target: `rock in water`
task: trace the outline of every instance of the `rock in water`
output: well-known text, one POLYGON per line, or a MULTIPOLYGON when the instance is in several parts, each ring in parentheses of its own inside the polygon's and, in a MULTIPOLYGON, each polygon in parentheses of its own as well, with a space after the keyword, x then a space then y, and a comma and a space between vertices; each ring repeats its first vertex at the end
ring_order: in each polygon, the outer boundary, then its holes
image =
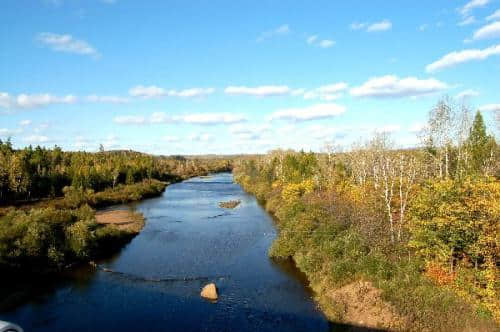
POLYGON ((211 283, 204 286, 201 292, 201 297, 211 300, 216 300, 218 299, 218 295, 216 285, 213 283, 211 283))

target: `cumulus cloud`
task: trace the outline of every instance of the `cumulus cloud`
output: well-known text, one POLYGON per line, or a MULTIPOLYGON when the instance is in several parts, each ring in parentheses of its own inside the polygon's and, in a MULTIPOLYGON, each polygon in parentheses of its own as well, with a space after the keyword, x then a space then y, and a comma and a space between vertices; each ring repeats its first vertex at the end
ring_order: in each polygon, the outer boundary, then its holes
POLYGON ((500 21, 496 21, 498 22, 494 22, 482 27, 473 33, 473 38, 475 40, 490 39, 495 38, 499 38, 500 36, 500 21))
POLYGON ((408 131, 411 133, 419 133, 423 131, 426 127, 426 124, 424 123, 419 122, 412 124, 408 129, 408 131))
POLYGON ((427 24, 423 24, 419 26, 419 30, 422 31, 424 31, 428 29, 429 25, 427 24))
POLYGON ((365 23, 360 23, 354 22, 350 24, 350 29, 353 30, 360 30, 367 26, 367 24, 365 23))
POLYGON ((28 126, 32 124, 32 121, 27 119, 25 120, 23 120, 19 122, 19 125, 22 126, 28 126))
POLYGON ((123 125, 133 125, 154 124, 177 123, 181 123, 201 125, 209 125, 230 124, 241 123, 247 121, 247 117, 242 114, 224 113, 198 113, 182 115, 169 116, 163 112, 154 112, 149 118, 142 116, 132 115, 122 116, 118 116, 113 119, 115 123, 123 125))
POLYGON ((209 95, 215 92, 215 88, 189 88, 191 89, 177 90, 169 90, 167 93, 168 96, 172 96, 184 98, 191 98, 200 97, 204 96, 209 95))
POLYGON ((329 48, 335 45, 337 43, 333 40, 328 39, 324 39, 320 40, 318 36, 319 35, 313 35, 306 38, 306 43, 310 45, 316 46, 322 48, 329 48))
POLYGON ((316 35, 311 35, 313 36, 309 36, 306 40, 307 43, 309 44, 313 44, 318 38, 318 36, 316 35))
POLYGON ((205 96, 211 94, 215 92, 215 88, 193 88, 181 90, 167 90, 163 88, 155 86, 145 86, 139 85, 134 87, 129 90, 129 94, 134 97, 146 98, 152 98, 156 97, 169 96, 185 98, 192 98, 205 96))
POLYGON ((328 104, 317 104, 300 108, 291 108, 287 109, 279 110, 271 114, 270 120, 284 120, 301 121, 305 121, 319 119, 331 118, 339 115, 345 112, 345 107, 337 104, 330 103, 328 104))
POLYGON ((329 48, 335 45, 335 41, 331 40, 330 40, 324 39, 326 40, 321 40, 318 44, 319 47, 324 48, 329 48))
POLYGON ((483 7, 487 5, 490 1, 491 0, 471 0, 463 6, 464 7, 459 8, 459 12, 464 16, 468 15, 473 9, 483 7))
POLYGON ((274 29, 267 31, 263 32, 257 39, 257 42, 261 42, 267 39, 273 38, 273 37, 285 35, 289 34, 291 30, 290 29, 288 24, 284 24, 274 29))
POLYGON ((486 21, 491 21, 500 20, 500 9, 497 10, 492 14, 486 17, 486 21))
POLYGON ((225 88, 224 93, 231 95, 247 95, 259 97, 281 96, 291 93, 291 89, 287 86, 278 86, 271 85, 267 86, 248 87, 244 86, 229 86, 225 88))
POLYGON ((483 49, 468 49, 460 51, 455 51, 445 55, 440 59, 426 66, 426 72, 434 72, 444 68, 452 67, 462 63, 473 61, 478 61, 486 59, 491 56, 500 54, 500 44, 483 49))
POLYGON ((270 132, 271 128, 270 124, 258 125, 235 124, 229 128, 229 132, 238 139, 243 141, 252 140, 260 140, 264 134, 270 132))
POLYGON ((164 96, 167 94, 166 90, 162 88, 155 86, 145 86, 139 85, 129 89, 129 94, 134 97, 150 98, 164 96))
POLYGON ((129 124, 136 125, 144 124, 146 123, 146 119, 142 116, 118 116, 113 119, 113 120, 115 123, 125 125, 131 125, 129 124))
POLYGON ((156 112, 152 114, 149 121, 154 124, 172 122, 172 119, 167 116, 164 112, 156 112))
POLYGON ((476 20, 474 16, 470 16, 466 17, 461 21, 457 24, 460 26, 464 26, 472 24, 476 22, 476 20))
POLYGON ((210 134, 206 133, 201 133, 197 134, 192 134, 188 137, 191 141, 198 142, 209 142, 214 140, 214 136, 210 134))
POLYGON ((319 99, 327 101, 331 101, 339 98, 342 96, 342 92, 348 88, 348 84, 344 82, 337 83, 321 86, 318 88, 304 92, 303 96, 305 100, 306 99, 319 99))
POLYGON ((367 32, 373 32, 386 31, 391 29, 392 27, 392 22, 386 19, 383 20, 378 22, 369 23, 365 22, 360 23, 356 22, 351 23, 349 27, 350 27, 351 30, 364 30, 367 32))
POLYGON ((387 75, 385 76, 371 78, 360 86, 352 88, 350 91, 350 95, 357 97, 393 98, 404 97, 413 97, 431 94, 442 91, 448 88, 447 84, 435 79, 420 79, 413 77, 400 78, 394 75, 387 75))
POLYGON ((245 116, 241 114, 223 113, 200 113, 196 114, 190 114, 182 116, 174 117, 174 120, 179 121, 190 124, 208 125, 227 124, 241 123, 247 120, 245 116))
POLYGON ((471 89, 468 89, 461 92, 456 95, 456 98, 467 98, 479 96, 479 91, 471 89))
POLYGON ((388 20, 382 20, 384 21, 377 22, 369 25, 366 30, 367 32, 371 32, 386 31, 391 29, 392 27, 392 23, 388 20))
POLYGON ((116 104, 126 103, 130 102, 130 99, 128 98, 118 96, 106 95, 102 96, 96 95, 90 95, 86 97, 86 101, 88 102, 95 103, 118 103, 116 104))
POLYGON ((179 137, 175 136, 164 136, 162 139, 167 142, 172 143, 180 142, 181 141, 179 137))
POLYGON ((43 135, 29 135, 31 136, 24 137, 23 140, 24 142, 29 143, 36 143, 38 144, 42 143, 46 143, 50 141, 48 137, 43 135))
POLYGON ((481 111, 485 111, 500 112, 500 104, 486 104, 479 107, 479 108, 481 111))
POLYGON ((16 135, 22 133, 22 129, 16 129, 0 128, 0 137, 8 137, 16 135))
POLYGON ((44 45, 57 52, 62 52, 78 54, 83 55, 87 55, 96 58, 100 56, 99 52, 91 45, 87 42, 83 40, 74 39, 71 35, 67 34, 58 34, 46 32, 37 34, 37 40, 44 45))
POLYGON ((11 109, 27 109, 47 106, 53 104, 72 104, 76 102, 77 98, 72 95, 60 96, 56 96, 49 94, 34 94, 30 95, 26 94, 20 94, 16 96, 12 96, 5 92, 0 92, 0 108, 11 109))

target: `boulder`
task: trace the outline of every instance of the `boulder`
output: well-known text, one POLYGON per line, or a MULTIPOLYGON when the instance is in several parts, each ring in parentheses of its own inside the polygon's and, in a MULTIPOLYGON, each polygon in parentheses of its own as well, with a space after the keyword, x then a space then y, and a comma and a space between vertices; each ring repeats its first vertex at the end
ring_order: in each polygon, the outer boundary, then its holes
POLYGON ((218 295, 216 286, 214 283, 210 283, 210 284, 205 285, 202 290, 200 296, 206 299, 212 300, 216 300, 218 299, 218 295))

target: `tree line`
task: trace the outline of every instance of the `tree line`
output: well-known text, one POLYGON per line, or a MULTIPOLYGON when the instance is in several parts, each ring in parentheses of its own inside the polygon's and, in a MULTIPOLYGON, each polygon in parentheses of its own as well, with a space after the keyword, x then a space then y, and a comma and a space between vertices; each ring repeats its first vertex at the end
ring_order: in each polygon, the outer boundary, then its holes
POLYGON ((52 149, 29 146, 23 149, 15 150, 10 140, 4 142, 0 139, 0 201, 5 203, 21 200, 30 200, 49 197, 57 197, 63 194, 63 188, 67 186, 84 189, 91 189, 95 191, 101 191, 107 188, 113 188, 120 184, 131 184, 148 179, 155 179, 163 181, 169 181, 207 173, 213 171, 230 170, 230 161, 226 159, 188 159, 181 157, 158 157, 131 151, 114 151, 106 152, 102 150, 96 153, 82 152, 65 152, 56 146, 52 149))

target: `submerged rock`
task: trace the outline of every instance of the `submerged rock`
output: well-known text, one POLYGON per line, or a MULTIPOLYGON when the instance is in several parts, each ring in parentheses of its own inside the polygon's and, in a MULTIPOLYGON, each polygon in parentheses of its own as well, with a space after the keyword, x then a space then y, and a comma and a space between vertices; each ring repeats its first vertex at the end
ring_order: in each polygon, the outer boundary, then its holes
POLYGON ((206 299, 212 300, 216 300, 218 299, 218 295, 216 286, 214 283, 210 283, 210 284, 205 285, 202 290, 200 296, 206 299))

